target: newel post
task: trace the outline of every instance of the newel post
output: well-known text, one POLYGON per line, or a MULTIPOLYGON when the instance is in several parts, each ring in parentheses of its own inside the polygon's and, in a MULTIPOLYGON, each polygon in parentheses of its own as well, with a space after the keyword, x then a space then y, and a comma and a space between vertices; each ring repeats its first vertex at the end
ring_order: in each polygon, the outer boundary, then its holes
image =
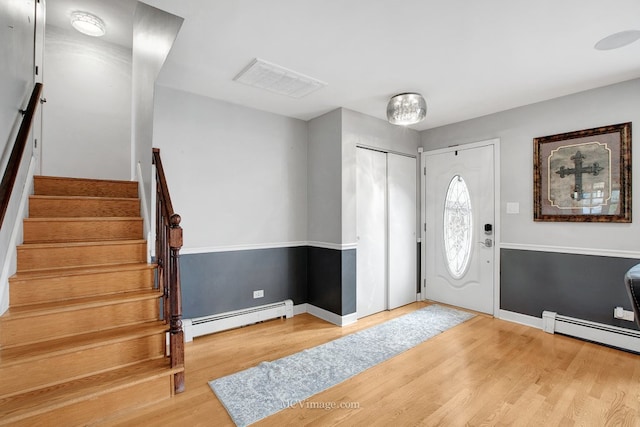
MULTIPOLYGON (((171 364, 172 368, 183 366, 184 362, 184 341, 182 325, 182 304, 180 280, 179 252, 183 244, 183 231, 180 225, 181 217, 177 214, 173 214, 170 218, 169 240, 170 254, 170 275, 169 293, 171 310, 170 317, 170 346, 171 364)), ((184 392, 184 372, 179 372, 174 375, 174 389, 176 393, 184 392)))

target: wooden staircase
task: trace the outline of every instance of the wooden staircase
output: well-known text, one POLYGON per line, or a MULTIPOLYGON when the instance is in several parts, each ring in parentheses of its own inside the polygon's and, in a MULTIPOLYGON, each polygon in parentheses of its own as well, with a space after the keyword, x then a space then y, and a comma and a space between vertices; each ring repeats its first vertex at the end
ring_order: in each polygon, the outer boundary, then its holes
POLYGON ((0 425, 86 425, 117 416, 127 411, 169 398, 174 392, 174 375, 184 370, 183 366, 171 367, 166 348, 168 324, 160 318, 160 300, 164 293, 154 286, 155 265, 147 264, 137 182, 93 180, 36 176, 34 180, 34 195, 29 198, 29 218, 25 219, 23 229, 24 243, 17 248, 17 272, 10 280, 10 308, 0 319, 0 425))

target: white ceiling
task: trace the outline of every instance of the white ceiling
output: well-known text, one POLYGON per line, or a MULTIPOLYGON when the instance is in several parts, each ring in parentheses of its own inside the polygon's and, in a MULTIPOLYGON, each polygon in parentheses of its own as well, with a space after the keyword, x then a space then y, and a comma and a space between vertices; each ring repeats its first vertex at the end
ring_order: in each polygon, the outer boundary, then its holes
POLYGON ((46 24, 64 28, 70 28, 70 21, 71 13, 75 11, 83 11, 93 13, 99 17, 105 22, 106 30, 106 34, 101 39, 107 42, 131 48, 133 33, 133 15, 137 1, 131 0, 46 0, 46 24))
MULTIPOLYGON (((307 120, 339 107, 343 107, 384 119, 387 100, 394 94, 410 91, 421 92, 427 100, 428 110, 426 121, 411 127, 421 130, 464 120, 592 88, 640 77, 640 41, 618 50, 598 51, 592 48, 599 39, 615 32, 640 28, 640 0, 483 0, 183 0, 143 0, 148 4, 185 18, 184 23, 159 79, 159 84, 266 111, 307 120), (233 77, 255 58, 260 58, 326 82, 328 86, 299 100, 234 82, 233 77)), ((106 5, 130 1, 49 0, 48 7, 57 3, 74 2, 106 5)))

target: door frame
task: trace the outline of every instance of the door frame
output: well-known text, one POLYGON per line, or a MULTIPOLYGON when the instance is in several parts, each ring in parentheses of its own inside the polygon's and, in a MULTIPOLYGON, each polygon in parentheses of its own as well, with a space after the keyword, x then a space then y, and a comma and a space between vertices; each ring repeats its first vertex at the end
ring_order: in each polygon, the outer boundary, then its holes
POLYGON ((427 300, 426 289, 426 244, 426 210, 424 194, 426 187, 426 179, 425 156, 452 152, 462 149, 470 149, 488 146, 493 146, 494 164, 494 265, 494 287, 493 316, 497 318, 500 311, 500 277, 501 221, 500 172, 500 138, 496 138, 466 144, 454 145, 444 148, 427 151, 421 151, 420 156, 420 218, 421 224, 420 228, 421 242, 421 260, 420 276, 421 287, 420 300, 427 300))

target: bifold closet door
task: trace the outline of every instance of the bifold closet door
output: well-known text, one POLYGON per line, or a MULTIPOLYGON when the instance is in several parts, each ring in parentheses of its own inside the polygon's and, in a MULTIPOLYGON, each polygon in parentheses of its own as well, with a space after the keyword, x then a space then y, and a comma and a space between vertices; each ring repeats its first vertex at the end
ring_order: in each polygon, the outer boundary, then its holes
POLYGON ((356 151, 357 172, 356 176, 357 210, 357 256, 356 261, 357 303, 357 314, 359 318, 385 310, 387 306, 387 261, 386 257, 387 245, 387 220, 386 216, 387 196, 386 192, 387 182, 387 158, 385 153, 359 148, 356 151))
POLYGON ((392 309, 416 301, 417 291, 417 241, 416 237, 417 211, 417 158, 389 153, 387 159, 388 217, 388 308, 392 309))

